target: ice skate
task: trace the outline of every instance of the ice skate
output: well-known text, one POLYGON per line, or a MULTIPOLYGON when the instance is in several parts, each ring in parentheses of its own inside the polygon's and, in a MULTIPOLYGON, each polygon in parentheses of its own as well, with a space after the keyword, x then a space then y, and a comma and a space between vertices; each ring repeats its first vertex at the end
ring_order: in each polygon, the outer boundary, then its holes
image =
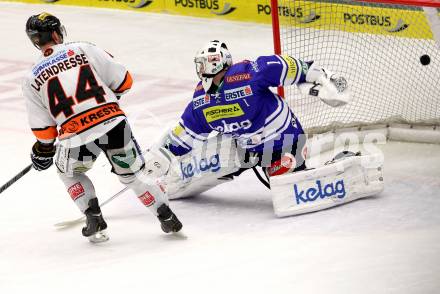
POLYGON ((98 202, 97 198, 94 198, 89 201, 89 208, 85 211, 86 221, 86 226, 82 230, 83 236, 88 237, 89 241, 93 243, 98 243, 107 241, 109 238, 105 230, 107 228, 107 224, 103 218, 98 202))
POLYGON ((162 204, 157 210, 158 214, 158 218, 161 223, 161 227, 164 232, 166 233, 175 232, 173 233, 179 232, 182 228, 182 224, 178 219, 177 217, 166 204, 162 204))

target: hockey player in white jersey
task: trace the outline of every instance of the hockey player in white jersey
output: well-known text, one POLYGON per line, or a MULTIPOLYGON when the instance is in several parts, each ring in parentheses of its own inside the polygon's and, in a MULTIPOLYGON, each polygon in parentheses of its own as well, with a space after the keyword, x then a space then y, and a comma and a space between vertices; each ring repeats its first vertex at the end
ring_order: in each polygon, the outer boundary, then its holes
POLYGON ((380 171, 374 169, 368 174, 369 169, 360 165, 360 160, 367 159, 355 153, 343 153, 325 166, 306 171, 306 138, 299 120, 284 99, 272 92, 269 87, 297 85, 305 95, 315 96, 331 107, 339 107, 349 103, 351 97, 347 80, 342 75, 334 73, 313 61, 304 61, 288 55, 259 56, 255 61, 246 60, 236 63, 232 63, 232 57, 225 43, 218 41, 211 41, 199 50, 194 60, 199 81, 194 92, 177 125, 168 132, 152 150, 146 167, 154 172, 157 159, 162 170, 157 174, 166 173, 169 199, 181 198, 204 191, 239 175, 244 171, 256 165, 262 167, 267 177, 267 182, 257 173, 260 179, 271 189, 275 213, 280 216, 284 216, 313 211, 332 206, 376 193, 382 186, 380 171), (170 160, 168 171, 164 168, 170 160), (341 165, 345 171, 340 173, 341 165), (219 134, 213 137, 213 132, 219 134))
POLYGON ((132 87, 132 77, 123 65, 115 61, 111 55, 91 44, 82 42, 64 43, 65 29, 57 17, 47 13, 30 16, 26 24, 26 32, 31 41, 42 53, 30 72, 24 80, 23 89, 30 126, 37 140, 32 148, 31 157, 34 168, 40 171, 49 168, 53 163, 54 156, 59 175, 72 199, 86 216, 86 224, 81 233, 92 241, 104 241, 108 239, 104 231, 107 225, 103 218, 92 182, 85 173, 90 169, 100 152, 104 152, 112 167, 112 172, 116 174, 121 182, 133 190, 141 201, 161 221, 161 227, 164 232, 177 232, 182 228, 182 224, 168 206, 166 194, 159 181, 144 174, 144 159, 132 133, 123 111, 119 106, 118 100, 132 87), (58 149, 54 144, 58 137, 58 149))

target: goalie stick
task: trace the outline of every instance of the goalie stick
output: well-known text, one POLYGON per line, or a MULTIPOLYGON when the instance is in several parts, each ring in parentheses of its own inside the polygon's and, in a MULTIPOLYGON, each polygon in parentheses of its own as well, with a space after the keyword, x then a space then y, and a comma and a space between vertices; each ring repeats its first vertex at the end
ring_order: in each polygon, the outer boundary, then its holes
MULTIPOLYGON (((56 227, 61 228, 67 228, 81 223, 85 220, 85 216, 81 216, 81 217, 74 220, 60 222, 53 225, 56 227)), ((128 187, 126 187, 121 190, 103 202, 100 206, 102 207, 116 198, 128 190, 128 187)))
POLYGON ((6 183, 0 187, 0 193, 1 193, 8 188, 22 177, 29 172, 32 168, 32 164, 30 164, 19 173, 6 183))

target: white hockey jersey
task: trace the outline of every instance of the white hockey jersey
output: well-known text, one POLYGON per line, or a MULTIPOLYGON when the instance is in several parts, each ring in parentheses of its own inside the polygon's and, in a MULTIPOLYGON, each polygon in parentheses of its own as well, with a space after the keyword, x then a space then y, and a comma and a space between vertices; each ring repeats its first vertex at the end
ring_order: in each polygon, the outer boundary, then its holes
POLYGON ((26 102, 29 124, 34 134, 39 141, 47 143, 52 142, 58 137, 61 143, 70 147, 75 147, 86 144, 102 136, 126 118, 124 112, 120 109, 116 95, 122 95, 132 87, 132 77, 125 67, 115 61, 111 55, 92 44, 80 42, 56 45, 46 50, 32 68, 31 72, 26 77, 23 84, 23 91, 26 102))

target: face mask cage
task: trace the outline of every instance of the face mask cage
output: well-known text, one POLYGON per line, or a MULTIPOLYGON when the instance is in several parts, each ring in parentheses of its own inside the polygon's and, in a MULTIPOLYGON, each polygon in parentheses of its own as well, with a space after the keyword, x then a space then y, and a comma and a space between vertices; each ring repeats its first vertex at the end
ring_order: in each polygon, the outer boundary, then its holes
POLYGON ((219 54, 212 54, 214 55, 202 56, 196 57, 194 60, 196 67, 196 71, 199 78, 199 79, 206 78, 212 78, 219 72, 220 72, 223 67, 221 63, 221 58, 219 54), (208 72, 206 71, 211 71, 212 72, 208 72))
POLYGON ((194 60, 195 63, 197 76, 200 78, 198 79, 202 79, 206 73, 205 63, 207 62, 207 58, 205 57, 196 57, 194 60))

